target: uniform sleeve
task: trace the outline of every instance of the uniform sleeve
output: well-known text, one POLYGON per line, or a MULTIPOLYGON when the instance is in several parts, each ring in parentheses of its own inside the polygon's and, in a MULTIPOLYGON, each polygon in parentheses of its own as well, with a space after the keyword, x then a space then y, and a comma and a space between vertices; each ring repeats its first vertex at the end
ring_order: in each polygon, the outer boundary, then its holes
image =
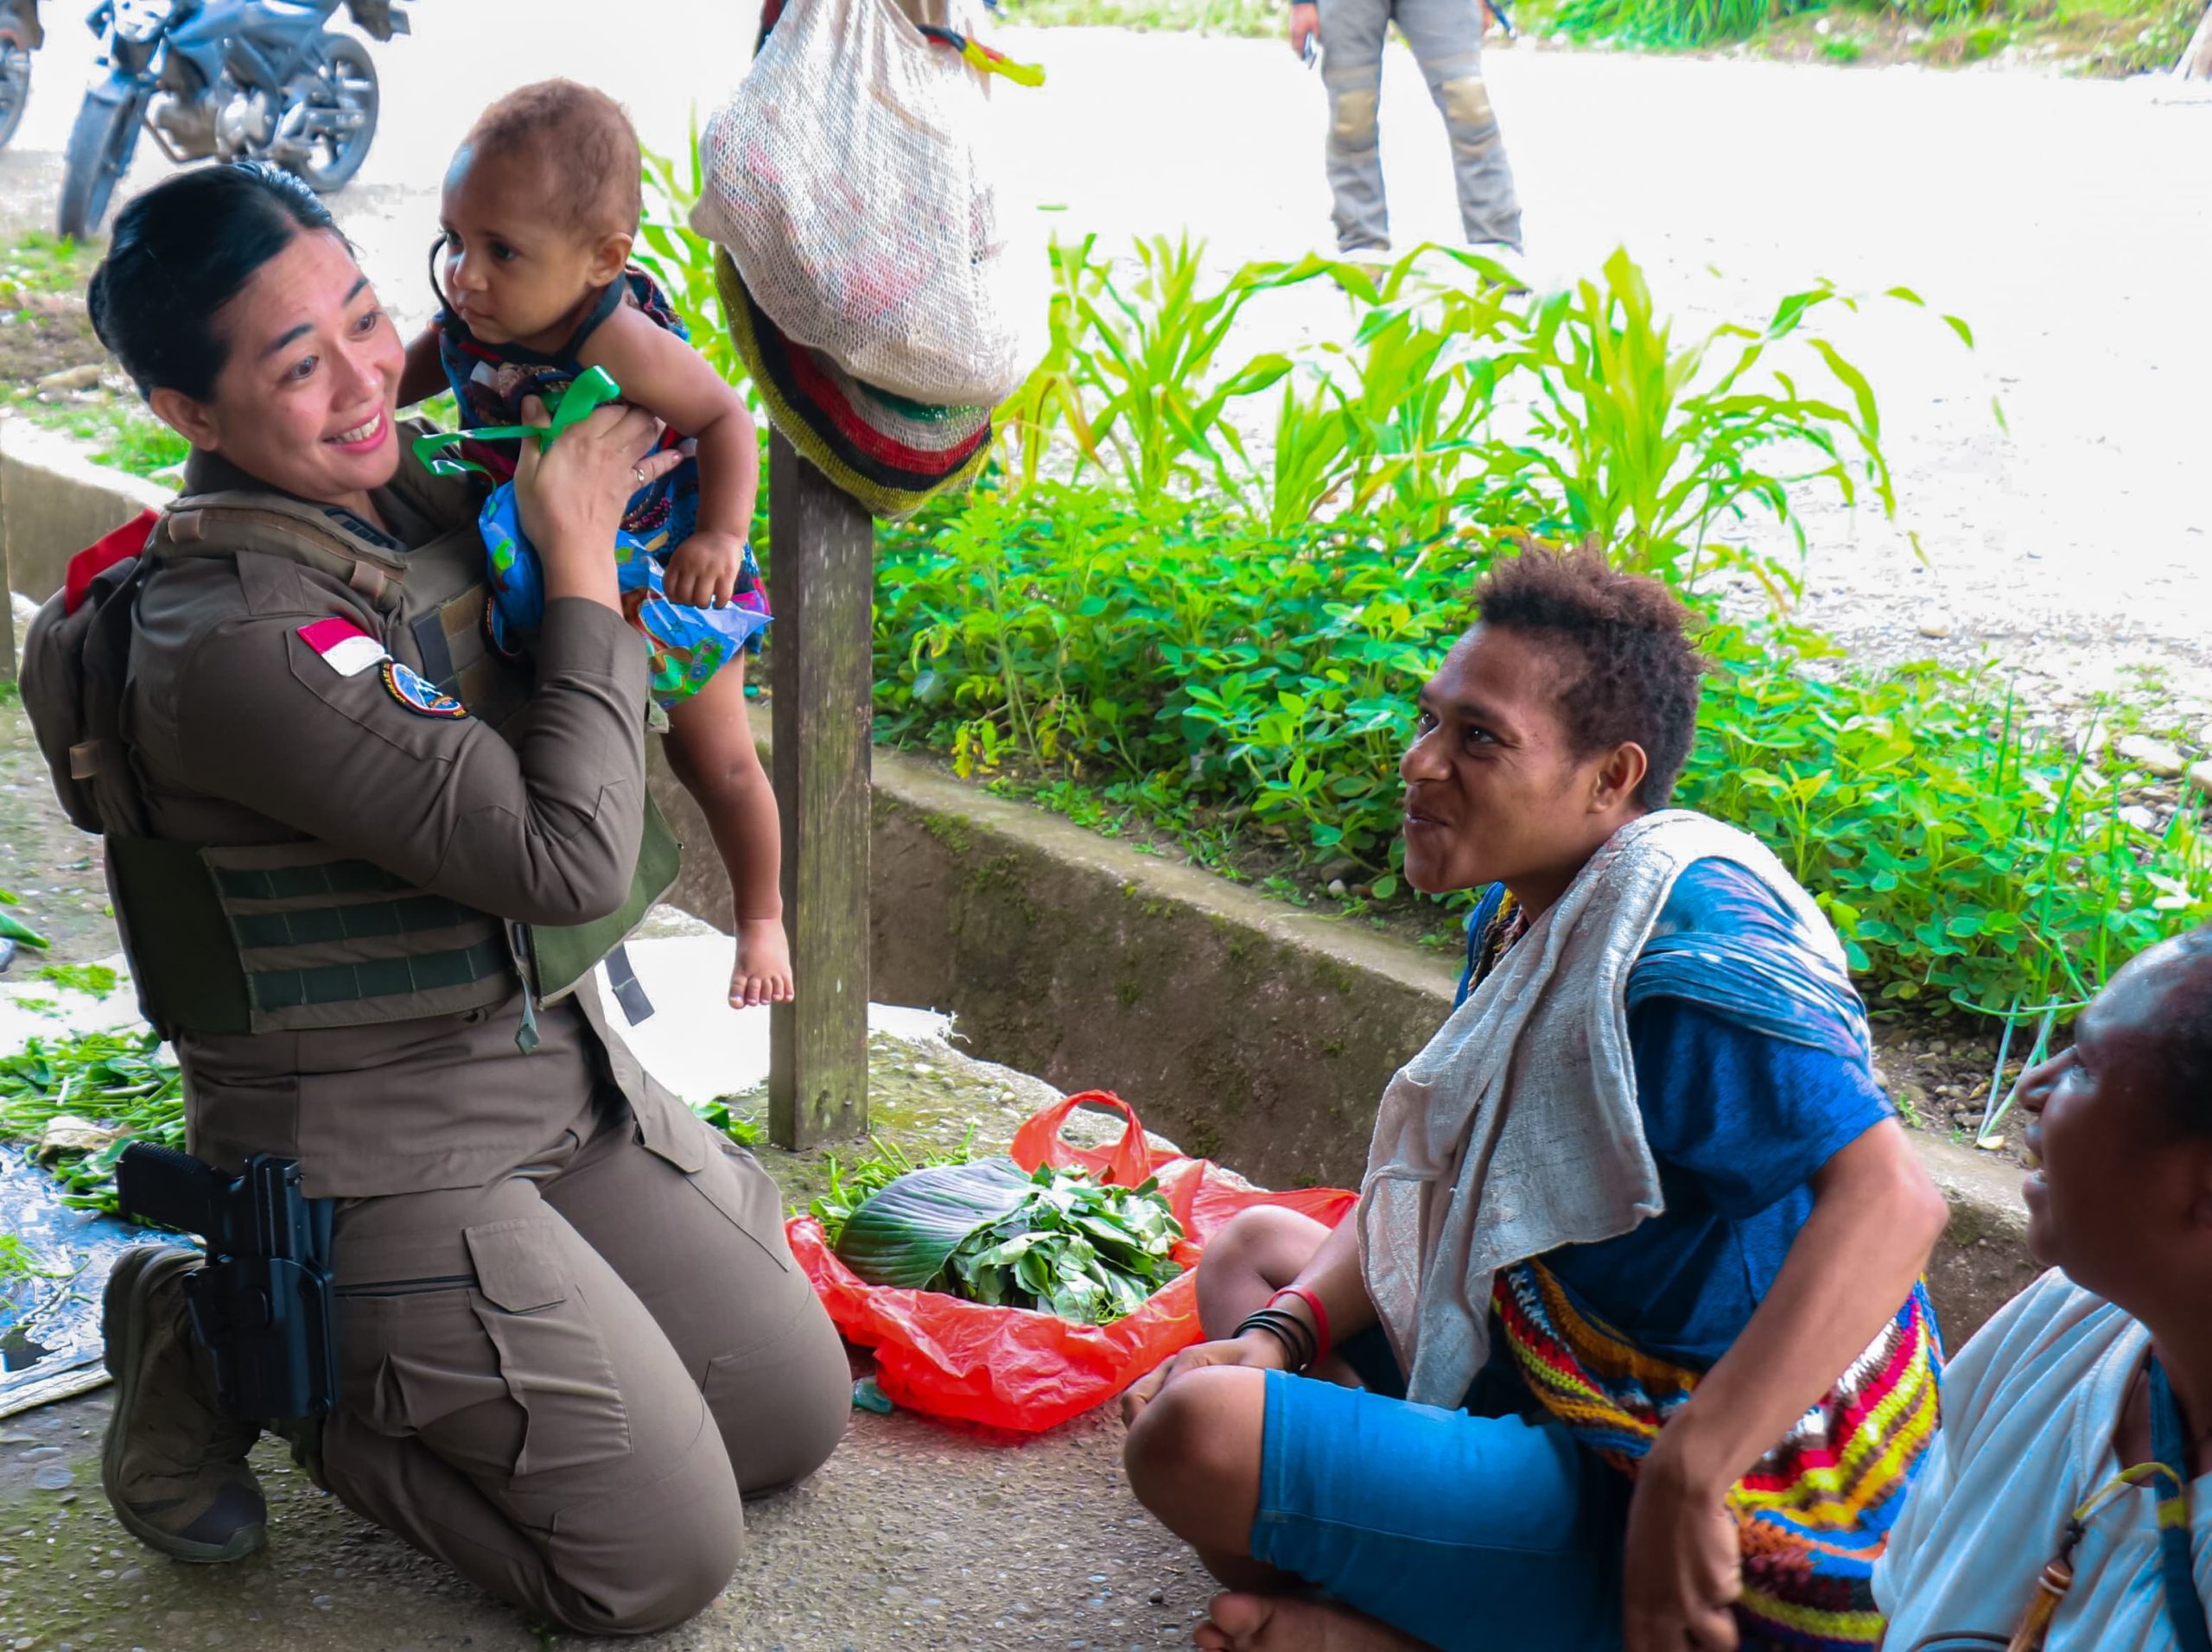
POLYGON ((510 920, 548 924, 587 922, 616 909, 626 895, 642 834, 645 783, 643 751, 646 665, 643 640, 614 612, 583 599, 549 602, 537 652, 537 683, 516 746, 471 716, 427 713, 401 698, 379 665, 347 673, 303 640, 299 616, 251 615, 210 630, 178 676, 175 706, 179 754, 197 790, 229 799, 396 874, 419 886, 510 920))
POLYGON ((1834 1153, 1894 1112, 1865 1068, 1836 1055, 1752 1032, 1685 1000, 1659 999, 1639 1007, 1631 1015, 1630 1031, 1646 1138, 1656 1157, 1696 1178, 1720 1214, 1736 1220, 1755 1215, 1809 1180, 1834 1153))

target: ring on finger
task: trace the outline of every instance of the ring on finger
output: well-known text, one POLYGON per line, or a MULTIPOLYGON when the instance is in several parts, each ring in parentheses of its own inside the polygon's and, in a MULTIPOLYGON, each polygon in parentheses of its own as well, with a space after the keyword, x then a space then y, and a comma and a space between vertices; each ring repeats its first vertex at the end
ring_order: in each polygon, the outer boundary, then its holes
POLYGON ((646 483, 646 476, 642 465, 633 465, 631 473, 636 485, 641 486, 646 483))

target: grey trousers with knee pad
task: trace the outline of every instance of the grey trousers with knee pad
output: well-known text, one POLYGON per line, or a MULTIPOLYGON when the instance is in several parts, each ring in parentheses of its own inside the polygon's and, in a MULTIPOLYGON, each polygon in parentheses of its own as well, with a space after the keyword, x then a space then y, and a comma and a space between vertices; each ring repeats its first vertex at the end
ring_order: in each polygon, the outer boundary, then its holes
POLYGON ((1393 19, 1414 54, 1446 124, 1453 161, 1463 229, 1469 244, 1522 245, 1521 219, 1514 180, 1481 70, 1480 0, 1320 0, 1325 79, 1332 113, 1325 158, 1339 247, 1348 251, 1385 247, 1390 239, 1377 123, 1383 46, 1393 19))

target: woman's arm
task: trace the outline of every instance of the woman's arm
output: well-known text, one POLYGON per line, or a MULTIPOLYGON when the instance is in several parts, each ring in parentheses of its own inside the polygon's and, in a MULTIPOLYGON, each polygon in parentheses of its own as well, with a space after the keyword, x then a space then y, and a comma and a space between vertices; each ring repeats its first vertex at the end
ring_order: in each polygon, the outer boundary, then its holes
POLYGON ((1898 1124, 1885 1120, 1834 1153, 1810 1181, 1815 1202, 1766 1296, 1726 1354, 1701 1378, 1692 1398, 1668 1422, 1640 1467, 1631 1509, 1627 1547, 1626 1623, 1628 1652, 1733 1648, 1737 1639, 1727 1606, 1740 1590, 1737 1527, 1724 1502, 1730 1487, 1828 1392, 1910 1292, 1948 1217, 1947 1204, 1913 1156, 1898 1124))

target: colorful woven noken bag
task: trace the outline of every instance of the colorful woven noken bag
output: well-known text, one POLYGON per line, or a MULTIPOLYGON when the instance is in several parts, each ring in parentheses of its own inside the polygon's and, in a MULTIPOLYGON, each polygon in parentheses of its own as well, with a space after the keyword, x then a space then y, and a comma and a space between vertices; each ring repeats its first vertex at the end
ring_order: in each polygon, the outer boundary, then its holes
POLYGON ((993 98, 1037 76, 976 43, 969 0, 937 0, 912 20, 894 0, 786 0, 745 78, 713 113, 699 139, 702 185, 690 227, 729 251, 760 309, 793 344, 819 353, 861 384, 920 404, 994 406, 1020 385, 1043 351, 1049 269, 1040 221, 1028 206, 1010 201, 1000 183, 993 98))
POLYGON ((716 249, 717 283, 734 344, 768 410, 772 425, 827 477, 878 517, 897 519, 910 514, 938 493, 968 485, 989 457, 993 410, 987 406, 932 406, 912 403, 858 381, 822 354, 794 343, 758 308, 726 249, 716 249))
MULTIPOLYGON (((1940 1342, 1924 1285, 1920 1285, 1826 1397, 1733 1487, 1728 1500, 1739 1528, 1744 1588, 1735 1609, 1744 1649, 1808 1649, 1814 1652, 1869 1652, 1883 1640, 1884 1622, 1871 1592, 1871 1574, 1939 1424, 1940 1342)), ((1606 1325, 1580 1312, 1541 1261, 1528 1261, 1498 1273, 1491 1303, 1523 1378, 1547 1410, 1567 1426, 1580 1443, 1631 1479, 1666 1419, 1690 1398, 1699 1374, 1639 1350, 1606 1325)))

